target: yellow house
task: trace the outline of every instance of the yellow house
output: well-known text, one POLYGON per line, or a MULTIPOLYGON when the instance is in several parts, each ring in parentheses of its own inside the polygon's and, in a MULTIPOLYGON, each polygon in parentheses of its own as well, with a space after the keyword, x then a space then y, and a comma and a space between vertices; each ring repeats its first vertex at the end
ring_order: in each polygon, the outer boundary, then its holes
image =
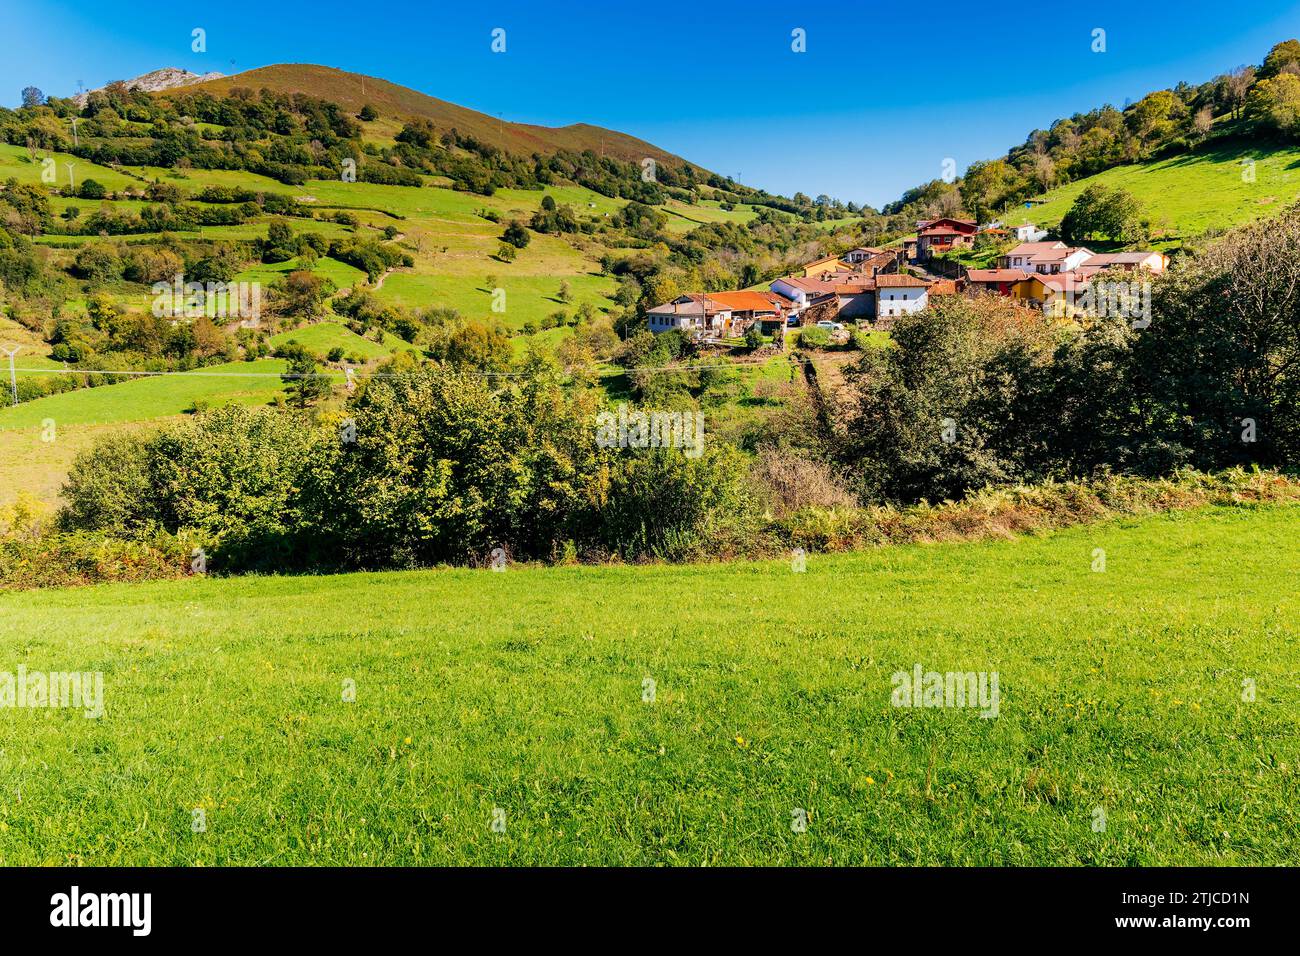
POLYGON ((852 271, 852 267, 835 256, 831 256, 805 264, 803 268, 803 278, 820 278, 824 273, 845 272, 852 271))
POLYGON ((1010 293, 1013 300, 1019 304, 1042 309, 1045 313, 1061 318, 1071 317, 1075 311, 1075 299, 1087 286, 1087 278, 1067 273, 1052 275, 1031 274, 1011 287, 1010 293))

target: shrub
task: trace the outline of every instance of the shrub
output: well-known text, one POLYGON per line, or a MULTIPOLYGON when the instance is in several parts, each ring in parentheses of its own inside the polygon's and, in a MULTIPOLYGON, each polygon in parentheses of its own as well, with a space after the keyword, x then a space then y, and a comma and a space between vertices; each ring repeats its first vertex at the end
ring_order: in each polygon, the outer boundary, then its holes
POLYGON ((781 517, 806 508, 847 508, 856 505, 855 500, 832 473, 829 465, 789 451, 768 447, 759 451, 749 471, 760 501, 775 515, 781 517))
POLYGON ((831 342, 829 330, 811 324, 800 329, 798 342, 801 347, 814 348, 827 348, 831 342))
POLYGON ((72 269, 74 275, 92 282, 104 282, 114 280, 121 277, 123 268, 122 263, 112 250, 100 244, 91 243, 82 247, 76 255, 72 269))
POLYGON ((531 238, 527 230, 518 220, 509 223, 501 237, 502 241, 520 249, 526 247, 529 243, 531 238))
POLYGON ((66 531, 107 532, 142 540, 162 530, 171 534, 190 531, 212 546, 213 568, 280 570, 304 564, 314 549, 308 503, 314 482, 312 468, 329 469, 331 443, 320 429, 309 428, 297 415, 227 405, 143 438, 129 435, 108 436, 77 457, 63 492, 66 503, 57 520, 66 531))
POLYGON ((700 457, 690 457, 680 449, 622 450, 611 465, 608 491, 599 510, 599 534, 602 545, 624 558, 653 558, 680 560, 704 555, 715 535, 725 532, 726 526, 741 521, 750 510, 750 499, 746 493, 744 457, 730 445, 709 443, 700 457))

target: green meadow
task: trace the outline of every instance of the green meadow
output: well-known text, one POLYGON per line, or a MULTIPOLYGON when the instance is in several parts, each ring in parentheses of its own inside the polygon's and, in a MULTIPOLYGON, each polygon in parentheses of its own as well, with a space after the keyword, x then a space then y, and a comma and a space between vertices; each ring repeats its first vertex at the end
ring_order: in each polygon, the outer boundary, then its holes
POLYGON ((1275 214, 1300 198, 1300 147, 1292 146, 1269 149, 1223 147, 1140 164, 1117 167, 1048 192, 1041 204, 1028 209, 1021 206, 999 217, 1010 226, 1030 221, 1044 227, 1057 225, 1080 193, 1093 182, 1126 189, 1140 201, 1144 217, 1151 220, 1156 235, 1163 235, 1167 225, 1176 238, 1189 239, 1209 229, 1225 229, 1275 214))
POLYGON ((211 404, 266 404, 283 391, 279 375, 287 364, 276 358, 250 362, 238 362, 207 367, 190 372, 135 376, 125 381, 53 395, 0 409, 0 432, 25 428, 41 428, 48 418, 57 426, 68 424, 97 424, 148 420, 179 414, 191 409, 196 401, 211 404))
POLYGON ((1295 865, 1300 824, 1300 607, 1290 583, 1300 572, 1300 509, 1271 506, 1209 509, 1091 525, 1017 540, 910 546, 809 559, 801 575, 787 561, 691 566, 509 568, 504 574, 464 569, 296 578, 205 579, 0 595, 0 670, 103 672, 104 716, 93 720, 74 709, 0 709, 0 863, 145 865, 490 864, 1295 865), (893 674, 924 670, 998 673, 998 716, 963 707, 892 707, 893 674))
POLYGON ((590 302, 598 308, 609 306, 616 282, 607 277, 585 274, 555 275, 522 275, 512 271, 510 266, 500 266, 494 272, 498 285, 506 292, 504 312, 494 313, 492 289, 487 286, 486 276, 446 275, 423 275, 407 272, 399 272, 389 275, 377 294, 382 300, 409 307, 422 307, 432 302, 455 309, 464 316, 480 319, 495 318, 517 330, 527 322, 540 323, 543 318, 559 311, 572 315, 579 303, 590 302), (568 282, 571 299, 566 303, 559 296, 561 282, 568 282))
POLYGON ((358 335, 336 321, 324 321, 277 334, 270 339, 271 345, 276 347, 295 342, 320 358, 325 358, 333 348, 343 348, 346 359, 355 356, 367 361, 386 358, 402 349, 414 349, 408 343, 390 333, 386 333, 384 342, 380 343, 358 335))

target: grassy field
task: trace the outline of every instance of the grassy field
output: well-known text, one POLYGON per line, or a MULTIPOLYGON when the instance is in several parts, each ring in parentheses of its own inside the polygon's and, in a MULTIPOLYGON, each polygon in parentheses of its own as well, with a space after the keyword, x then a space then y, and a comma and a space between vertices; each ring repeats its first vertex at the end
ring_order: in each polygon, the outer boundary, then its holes
POLYGON ((288 331, 272 337, 270 341, 273 346, 279 346, 295 341, 322 359, 336 346, 344 349, 346 359, 354 356, 367 360, 386 358, 402 348, 414 348, 396 336, 387 333, 383 344, 361 337, 338 322, 324 321, 288 331))
POLYGON ((0 432, 15 429, 42 428, 45 420, 52 419, 58 427, 68 424, 97 424, 146 420, 179 414, 190 409, 196 400, 210 404, 265 404, 284 390, 278 375, 287 365, 281 359, 265 359, 252 362, 239 362, 207 367, 191 372, 142 377, 119 383, 57 394, 0 409, 0 432))
POLYGON ((1091 183, 1098 182, 1128 190, 1142 203, 1143 216, 1150 219, 1158 236, 1165 222, 1177 238, 1189 238, 1212 228, 1223 229, 1273 215, 1300 197, 1300 147, 1291 146, 1269 150, 1221 148, 1140 164, 1117 167, 1049 192, 1045 202, 1028 210, 1021 206, 1000 217, 1010 226, 1030 221, 1044 227, 1055 227, 1081 192, 1091 183), (1253 161, 1253 182, 1244 177, 1243 161, 1253 161))
POLYGON ((1300 571, 1300 509, 1274 506, 1175 513, 1011 541, 905 547, 851 555, 812 556, 799 577, 786 562, 721 565, 440 571, 300 578, 202 580, 0 595, 2 669, 103 671, 105 715, 93 720, 73 710, 3 709, 0 722, 0 864, 194 864, 1293 864, 1297 863, 1300 630, 1292 581, 1300 571), (920 663, 926 670, 998 672, 1001 698, 996 719, 963 708, 892 708, 891 675, 920 663), (1106 573, 1093 572, 1094 548, 1106 549, 1106 573), (806 833, 791 828, 798 810, 807 813, 806 833))
POLYGON ((69 425, 57 427, 54 441, 44 441, 41 428, 20 428, 0 430, 0 507, 13 503, 20 495, 29 497, 51 508, 60 504, 60 491, 76 455, 89 447, 101 436, 110 431, 148 427, 147 423, 131 424, 116 423, 107 425, 69 425))

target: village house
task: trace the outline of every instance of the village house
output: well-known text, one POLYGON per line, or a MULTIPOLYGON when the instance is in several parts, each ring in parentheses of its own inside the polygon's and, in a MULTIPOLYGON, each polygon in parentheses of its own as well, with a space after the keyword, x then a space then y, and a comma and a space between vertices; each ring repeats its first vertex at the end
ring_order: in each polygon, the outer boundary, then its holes
POLYGON ((853 262, 853 272, 869 277, 884 273, 894 273, 898 271, 899 265, 899 249, 878 251, 873 255, 853 262))
POLYGON ((1072 301, 1087 288, 1088 279, 1075 273, 1065 273, 1052 275, 1031 274, 1013 287, 1012 298, 1022 304, 1040 309, 1052 315, 1063 316, 1070 314, 1072 301))
POLYGON ((966 276, 967 288, 972 291, 984 291, 1005 296, 1012 296, 1014 285, 1030 277, 1030 273, 1022 269, 973 269, 968 271, 966 276))
POLYGON ((1069 247, 1060 241, 1021 243, 999 258, 998 263, 1000 268, 1020 269, 1039 274, 1052 275, 1071 271, 1095 255, 1092 251, 1082 247, 1069 247))
POLYGON ((1030 263, 1038 274, 1051 275, 1071 272, 1095 255, 1092 251, 1082 247, 1066 247, 1068 248, 1050 250, 1030 258, 1030 263))
POLYGON ((918 231, 917 242, 917 255, 922 259, 945 252, 957 247, 971 247, 979 228, 976 222, 945 217, 931 221, 918 231))
POLYGON ((830 302, 836 298, 835 283, 819 279, 803 277, 784 277, 773 281, 770 286, 771 291, 791 301, 794 305, 788 312, 789 318, 797 318, 810 308, 830 302))
POLYGON ((671 302, 646 310, 650 331, 657 334, 674 329, 722 336, 728 334, 732 323, 732 310, 707 294, 690 293, 679 296, 671 302))
POLYGON ((755 323, 778 326, 785 321, 785 310, 780 303, 781 299, 769 293, 746 291, 721 292, 710 294, 709 298, 720 306, 731 310, 731 320, 730 331, 733 336, 739 334, 755 323))
POLYGON ((848 263, 842 261, 836 256, 829 256, 806 264, 803 268, 803 276, 809 278, 818 278, 825 274, 840 271, 849 271, 850 267, 848 263))
POLYGON ((1163 273, 1168 266, 1169 258, 1161 253, 1152 251, 1134 251, 1093 255, 1082 263, 1081 268, 1108 269, 1112 268, 1127 271, 1146 271, 1156 274, 1163 273))
POLYGON ((880 255, 886 250, 869 247, 858 247, 847 252, 841 258, 850 265, 856 266, 866 260, 880 255))
POLYGON ((1018 269, 1028 272, 1036 271, 1030 263, 1031 258, 1042 253, 1066 248, 1065 243, 1058 241, 1038 241, 1036 242, 1022 242, 1006 253, 998 257, 998 267, 1002 269, 1018 269))
POLYGON ((842 321, 855 321, 870 320, 876 318, 877 279, 855 274, 838 277, 834 284, 838 308, 837 318, 842 321))
POLYGON ((897 274, 876 277, 876 301, 877 323, 887 327, 899 316, 920 311, 928 305, 928 292, 930 283, 915 276, 897 274))
POLYGON ((979 232, 979 226, 969 220, 961 219, 948 219, 931 220, 917 235, 917 254, 919 258, 926 259, 960 246, 970 247, 975 245, 975 234, 979 232))
POLYGON ((1039 228, 1033 224, 1023 224, 1018 226, 1012 227, 1011 232, 1012 236, 1020 243, 1030 243, 1042 241, 1047 236, 1047 231, 1039 228))

